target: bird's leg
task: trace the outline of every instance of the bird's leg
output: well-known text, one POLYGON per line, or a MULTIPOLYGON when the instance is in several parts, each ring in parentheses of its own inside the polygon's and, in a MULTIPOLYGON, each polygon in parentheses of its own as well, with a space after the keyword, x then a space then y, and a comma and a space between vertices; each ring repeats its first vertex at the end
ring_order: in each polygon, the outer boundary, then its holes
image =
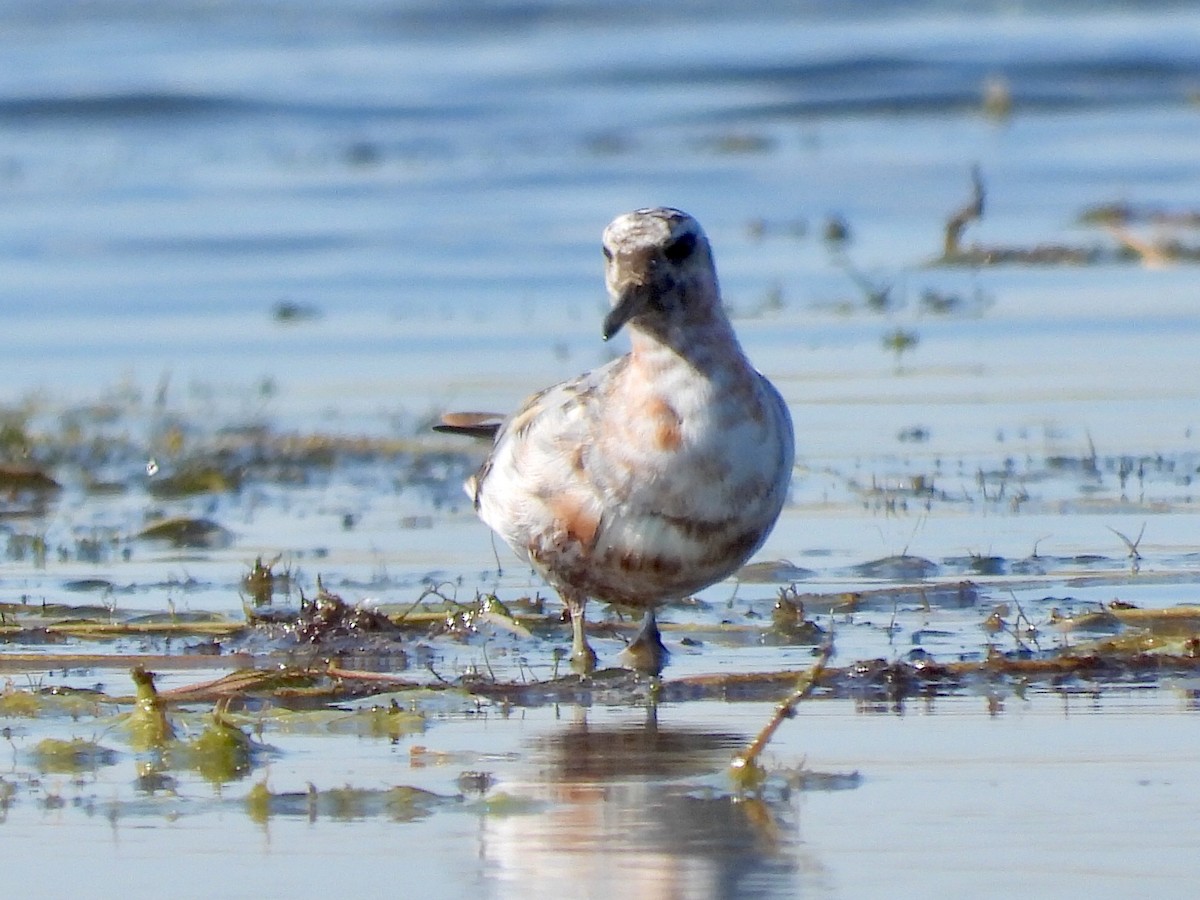
POLYGON ((621 663, 636 672, 655 678, 660 674, 667 661, 669 652, 662 642, 653 608, 648 608, 639 631, 619 656, 621 663))
POLYGON ((571 617, 573 634, 571 660, 572 669, 577 673, 584 676, 588 675, 595 670, 597 659, 596 655, 587 642, 585 631, 585 618, 586 596, 573 594, 563 595, 571 617))

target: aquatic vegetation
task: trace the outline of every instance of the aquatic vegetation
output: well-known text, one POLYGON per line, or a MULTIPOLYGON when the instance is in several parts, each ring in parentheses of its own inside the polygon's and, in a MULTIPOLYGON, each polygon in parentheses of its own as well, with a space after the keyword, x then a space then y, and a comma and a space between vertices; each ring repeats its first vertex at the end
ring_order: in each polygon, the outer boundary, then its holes
MULTIPOLYGON (((901 540, 881 555, 827 558, 802 546, 794 559, 763 560, 744 567, 730 596, 691 598, 665 606, 659 627, 674 662, 659 683, 611 666, 582 681, 555 668, 567 633, 560 606, 518 580, 388 570, 389 561, 362 578, 348 573, 344 557, 306 544, 307 515, 349 544, 374 542, 373 503, 386 510, 386 538, 438 551, 428 529, 411 524, 455 493, 471 457, 420 450, 419 442, 276 434, 264 426, 209 436, 183 422, 178 447, 241 472, 240 491, 147 497, 147 512, 137 512, 144 467, 102 471, 122 490, 84 497, 84 506, 114 502, 136 511, 119 519, 84 523, 68 531, 20 519, 6 534, 12 564, 35 572, 34 588, 0 601, 0 664, 13 677, 0 695, 0 717, 22 767, 76 778, 106 769, 133 785, 139 797, 110 804, 108 815, 174 817, 203 809, 195 786, 212 785, 211 803, 231 806, 265 827, 276 818, 411 822, 454 809, 497 824, 510 816, 543 816, 556 803, 505 780, 524 753, 497 755, 455 744, 454 725, 545 710, 690 710, 693 704, 770 704, 747 735, 700 728, 685 734, 647 722, 624 732, 564 725, 548 762, 566 783, 669 777, 702 779, 723 770, 732 753, 741 760, 710 797, 715 809, 737 797, 741 827, 757 815, 764 835, 788 791, 854 789, 860 778, 782 764, 770 753, 800 705, 847 698, 870 714, 979 694, 998 709, 1009 696, 1173 685, 1200 668, 1200 615, 1189 605, 1150 609, 1137 605, 1143 585, 1179 586, 1192 561, 1181 551, 1164 557, 1152 504, 1186 511, 1200 454, 1106 454, 1086 440, 1034 454, 954 462, 926 452, 941 434, 922 424, 895 445, 912 454, 863 466, 821 462, 809 475, 833 485, 833 509, 887 518, 978 510, 1012 517, 1054 509, 1065 491, 1075 505, 1115 516, 1097 523, 1095 552, 1046 553, 1035 540, 1011 557, 978 542, 923 556, 901 540), (334 755, 348 742, 394 754, 412 775, 413 784, 355 783, 275 793, 250 777, 310 741, 334 755), (322 498, 300 515, 270 519, 279 539, 242 538, 260 508, 297 503, 304 490, 322 498), (1107 589, 1124 600, 1093 602, 1094 591, 1107 589)), ((589 628, 610 663, 628 662, 637 624, 615 608, 589 628)), ((59 784, 41 794, 17 780, 0 783, 17 810, 32 799, 58 811, 77 801, 59 784)), ((84 484, 73 473, 49 502, 75 497, 84 484)), ((48 432, 37 438, 45 453, 68 453, 48 432)), ((86 443, 87 417, 80 417, 72 438, 86 443)))
POLYGON ((275 568, 282 556, 277 554, 270 562, 264 562, 261 554, 255 560, 249 571, 242 576, 241 585, 254 608, 269 606, 273 601, 277 591, 286 594, 291 592, 291 575, 290 567, 276 573, 275 568))
POLYGON ((217 523, 207 519, 199 518, 172 517, 148 526, 140 531, 136 537, 142 540, 153 541, 165 541, 176 547, 209 548, 209 549, 227 546, 232 542, 232 535, 217 523))
POLYGON ((909 329, 899 328, 894 328, 885 333, 882 338, 882 343, 885 349, 891 352, 895 357, 897 371, 900 371, 903 355, 919 345, 920 337, 918 333, 909 329))
POLYGON ((199 494, 223 493, 238 490, 241 482, 240 474, 235 471, 226 470, 203 461, 191 461, 178 467, 170 475, 157 475, 149 481, 149 490, 152 496, 161 499, 173 499, 199 494))
POLYGON ((428 718, 418 710, 404 708, 393 698, 388 704, 363 707, 348 713, 337 710, 329 710, 315 717, 328 732, 336 734, 349 734, 363 737, 384 738, 394 742, 403 737, 424 732, 428 718))
POLYGON ((177 735, 167 716, 166 704, 162 700, 155 687, 153 674, 140 667, 132 670, 130 674, 135 686, 135 706, 126 723, 131 746, 136 750, 163 750, 177 735))
MULTIPOLYGON (((469 603, 451 602, 451 609, 445 617, 443 625, 445 634, 451 635, 461 640, 465 640, 479 632, 482 627, 493 626, 521 638, 531 638, 531 629, 524 624, 493 594, 477 593, 475 599, 469 603)), ((544 618, 544 612, 541 616, 525 616, 526 620, 533 618, 544 618)))
POLYGON ((491 817, 497 817, 530 815, 544 811, 547 807, 546 802, 501 791, 497 791, 476 800, 466 807, 467 811, 491 817))
POLYGON ((218 704, 214 709, 210 720, 198 736, 180 745, 166 748, 170 767, 186 766, 195 769, 209 782, 222 783, 242 778, 250 772, 256 754, 261 754, 264 749, 256 745, 250 737, 228 719, 222 705, 218 704))
POLYGON ((152 770, 179 769, 193 769, 210 782, 223 783, 242 777, 250 771, 256 754, 260 755, 266 749, 259 746, 228 717, 228 700, 219 700, 204 721, 200 732, 192 738, 181 738, 168 713, 168 700, 156 689, 153 674, 139 668, 131 672, 135 687, 134 709, 124 723, 131 747, 137 751, 151 754, 152 770))
POLYGON ((763 638, 801 644, 819 644, 826 638, 827 632, 811 619, 806 618, 803 598, 794 584, 779 590, 779 594, 771 613, 771 632, 763 638))
POLYGON ((102 767, 115 765, 118 760, 117 752, 94 741, 78 738, 67 740, 52 738, 44 738, 35 745, 30 754, 32 764, 41 772, 72 775, 90 772, 102 767))
POLYGON ((432 792, 404 785, 381 789, 368 789, 347 787, 319 790, 311 784, 306 792, 273 793, 264 781, 254 785, 245 797, 245 808, 251 819, 261 824, 280 816, 297 816, 312 820, 327 818, 337 821, 348 821, 382 817, 398 822, 413 822, 427 817, 439 809, 460 804, 461 797, 440 795, 432 792))
POLYGON ((205 636, 218 637, 236 634, 245 629, 245 624, 222 614, 199 611, 181 612, 177 610, 154 614, 140 614, 110 606, 84 604, 12 602, 0 604, 0 636, 7 636, 11 640, 33 640, 35 635, 46 641, 70 638, 99 641, 139 636, 205 636))
POLYGON ((0 490, 13 494, 27 492, 38 493, 62 491, 62 486, 56 480, 40 469, 31 466, 23 465, 0 464, 0 490))
POLYGON ((47 562, 48 554, 46 539, 43 534, 32 534, 19 532, 9 534, 6 549, 6 556, 10 561, 17 562, 31 561, 35 567, 44 568, 47 562))
POLYGON ((1113 243, 1088 245, 1045 242, 1028 245, 962 245, 962 234, 967 225, 983 218, 985 193, 981 172, 977 166, 971 170, 972 194, 967 204, 950 215, 946 221, 941 255, 933 261, 932 265, 975 268, 1004 265, 1045 266, 1088 266, 1118 263, 1134 263, 1153 268, 1176 262, 1200 262, 1200 244, 1158 234, 1153 238, 1142 238, 1127 229, 1132 224, 1151 224, 1158 227, 1195 228, 1200 216, 1196 211, 1169 212, 1157 207, 1138 207, 1124 202, 1101 204, 1085 208, 1077 217, 1078 224, 1103 227, 1113 239, 1113 243))
POLYGON ((11 683, 6 685, 4 690, 0 697, 0 717, 35 717, 41 714, 43 710, 43 705, 40 696, 31 691, 24 691, 13 688, 11 683))

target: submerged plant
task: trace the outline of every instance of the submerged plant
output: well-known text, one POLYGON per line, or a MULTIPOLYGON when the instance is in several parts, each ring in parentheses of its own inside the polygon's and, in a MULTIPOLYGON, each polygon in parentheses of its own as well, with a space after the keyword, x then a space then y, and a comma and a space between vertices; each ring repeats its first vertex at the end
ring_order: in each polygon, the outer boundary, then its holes
POLYGON ((252 758, 257 746, 250 737, 227 717, 228 701, 222 701, 215 706, 210 719, 203 731, 194 739, 183 746, 179 755, 206 780, 216 783, 222 783, 238 779, 248 774, 252 766, 252 758))
POLYGON ((104 747, 96 742, 79 738, 68 740, 45 738, 36 745, 32 752, 32 759, 35 766, 44 773, 77 774, 93 771, 99 768, 115 764, 119 755, 114 750, 104 747))
POLYGON ((905 353, 919 345, 920 337, 917 332, 897 327, 885 333, 882 339, 883 347, 895 355, 897 373, 901 370, 902 358, 905 353))
POLYGON ((154 681, 155 675, 138 666, 130 672, 135 686, 135 706, 126 724, 129 733, 131 746, 137 751, 164 750, 169 742, 175 739, 175 731, 167 716, 165 705, 158 694, 154 681))

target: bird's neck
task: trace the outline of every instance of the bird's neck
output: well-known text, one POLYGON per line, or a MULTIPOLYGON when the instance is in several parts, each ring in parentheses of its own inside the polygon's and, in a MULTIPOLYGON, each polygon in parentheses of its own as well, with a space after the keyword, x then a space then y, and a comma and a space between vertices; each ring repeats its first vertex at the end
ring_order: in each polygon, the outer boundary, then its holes
POLYGON ((686 366, 705 376, 733 368, 740 369, 749 366, 740 345, 726 316, 719 310, 702 317, 694 316, 684 321, 663 323, 660 327, 649 328, 638 326, 631 328, 632 361, 634 365, 648 372, 686 366))

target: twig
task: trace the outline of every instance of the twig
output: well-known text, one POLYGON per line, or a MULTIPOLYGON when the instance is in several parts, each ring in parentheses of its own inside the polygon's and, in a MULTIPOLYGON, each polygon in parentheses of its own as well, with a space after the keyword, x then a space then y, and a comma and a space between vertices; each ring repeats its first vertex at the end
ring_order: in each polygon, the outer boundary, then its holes
POLYGON ((457 604, 456 600, 447 596, 440 591, 444 584, 453 587, 452 583, 447 581, 431 586, 427 586, 411 605, 392 621, 395 624, 400 625, 408 618, 427 597, 434 596, 449 604, 457 604))
POLYGON ((1106 526, 1110 531, 1121 539, 1127 547, 1129 552, 1128 557, 1131 563, 1131 569, 1133 574, 1137 574, 1140 569, 1140 564, 1142 557, 1138 549, 1146 528, 1146 523, 1143 522, 1136 539, 1131 540, 1124 534, 1109 526, 1106 526))
MULTIPOLYGON (((415 688, 423 686, 417 682, 407 679, 400 678, 393 674, 349 669, 330 664, 326 668, 316 671, 329 677, 344 680, 378 683, 395 686, 399 689, 415 688)), ((435 677, 439 677, 435 671, 435 677)))
POLYGON ((1021 622, 1024 622, 1031 637, 1031 641, 1034 650, 1040 653, 1041 648, 1037 638, 1037 628, 1025 612, 1014 591, 1010 589, 1009 593, 1017 613, 1011 628, 1012 634, 1019 650, 1030 650, 1021 637, 1021 622))
POLYGON ((898 609, 899 601, 899 593, 893 598, 893 602, 890 620, 887 628, 888 634, 888 640, 889 646, 894 646, 894 638, 897 626, 898 609))
POLYGON ((854 265, 851 260, 842 253, 838 253, 834 260, 843 270, 863 294, 869 309, 876 311, 886 311, 890 305, 890 295, 892 287, 890 283, 878 285, 873 282, 854 265))
POLYGON ((219 656, 197 655, 186 656, 148 653, 144 654, 73 653, 51 656, 45 653, 7 653, 0 654, 0 672, 42 672, 50 670, 81 669, 121 669, 139 666, 155 670, 170 671, 183 671, 212 669, 247 668, 254 664, 254 656, 246 651, 219 656))
POLYGON ((797 706, 812 693, 819 682, 821 675, 833 653, 832 631, 829 637, 822 645, 820 655, 810 670, 803 675, 791 695, 777 706, 774 714, 745 751, 734 758, 730 766, 735 779, 743 787, 750 786, 759 780, 760 773, 757 760, 776 731, 785 719, 793 718, 797 706))
POLYGON ((943 259, 957 258, 961 252, 961 236, 964 229, 970 222, 982 219, 985 202, 985 191, 980 170, 977 165, 972 167, 972 197, 966 205, 954 213, 947 221, 945 228, 943 259))

